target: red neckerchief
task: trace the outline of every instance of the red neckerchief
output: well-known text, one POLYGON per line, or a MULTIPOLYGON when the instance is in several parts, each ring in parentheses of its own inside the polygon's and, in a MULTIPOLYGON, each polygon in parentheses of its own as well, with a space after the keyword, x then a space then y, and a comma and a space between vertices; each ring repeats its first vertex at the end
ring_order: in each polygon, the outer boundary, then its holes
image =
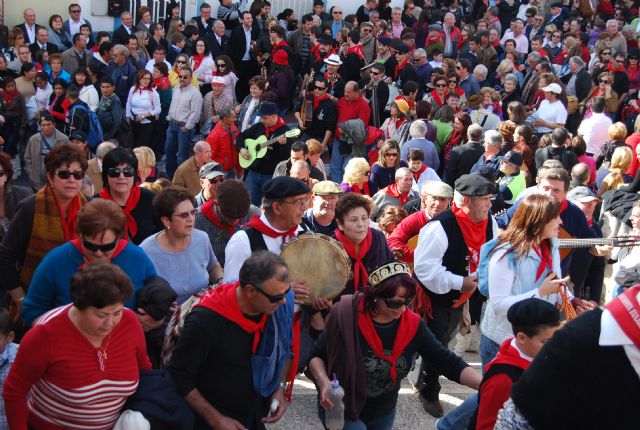
POLYGON ((285 391, 285 398, 289 404, 292 402, 292 392, 295 379, 296 379, 300 356, 300 343, 301 321, 301 316, 302 312, 298 311, 299 312, 294 312, 292 346, 292 350, 293 356, 290 365, 287 378, 287 385, 285 391))
POLYGON ((495 48, 499 46, 500 46, 500 41, 495 41, 491 43, 491 47, 492 46, 495 48))
POLYGON ((255 354, 267 321, 267 315, 263 314, 259 322, 256 322, 246 318, 240 309, 237 301, 236 290, 239 286, 239 280, 232 284, 225 284, 207 292, 196 306, 197 307, 201 306, 211 310, 217 313, 226 319, 236 324, 242 329, 250 334, 254 334, 252 349, 252 353, 255 354))
POLYGON ((318 108, 319 104, 324 100, 329 99, 329 95, 325 93, 324 95, 318 98, 319 97, 314 96, 313 101, 313 107, 314 111, 318 108))
POLYGON ((425 47, 427 47, 431 45, 432 44, 437 43, 442 41, 440 34, 438 34, 434 36, 427 36, 425 43, 425 47))
POLYGON ((565 199, 561 204, 560 209, 560 214, 561 214, 567 209, 568 205, 568 200, 565 199))
POLYGON ((272 50, 271 57, 273 57, 276 51, 280 49, 281 48, 289 46, 285 39, 282 40, 276 44, 273 45, 272 50))
POLYGON ((625 72, 625 69, 623 64, 620 64, 618 67, 614 68, 613 66, 613 62, 609 62, 607 69, 608 70, 614 73, 617 72, 625 72))
POLYGON ((457 86, 456 86, 455 90, 458 95, 461 96, 465 94, 464 90, 461 87, 457 86))
POLYGON ((423 163, 422 167, 421 168, 418 172, 413 172, 413 175, 414 179, 416 182, 417 183, 421 175, 422 174, 426 171, 428 166, 427 165, 423 163))
POLYGON ((154 79, 153 84, 157 89, 163 90, 167 90, 170 86, 170 80, 165 76, 164 76, 159 79, 154 79))
POLYGON ((79 195, 77 195, 73 198, 68 207, 66 216, 62 212, 62 210, 58 202, 55 192, 52 193, 61 222, 65 241, 69 241, 75 238, 76 234, 76 226, 78 213, 80 209, 80 205, 81 201, 79 195))
POLYGON ((397 183, 394 183, 386 187, 385 192, 388 195, 399 200, 399 206, 402 206, 410 200, 410 197, 409 193, 404 194, 399 192, 397 183))
POLYGON ((3 89, 2 91, 7 105, 11 105, 13 102, 14 97, 16 97, 19 93, 19 92, 16 87, 13 92, 9 92, 9 91, 3 89))
POLYGON ((397 64, 394 70, 394 75, 396 79, 397 79, 401 71, 407 66, 408 62, 408 57, 404 62, 397 64))
POLYGON ((192 57, 194 63, 193 68, 194 71, 197 70, 201 63, 204 58, 204 54, 199 54, 195 53, 192 57))
POLYGON ((541 242, 540 247, 533 246, 533 249, 536 254, 541 260, 536 273, 536 281, 538 281, 546 269, 552 272, 553 264, 551 255, 551 251, 548 244, 546 240, 541 242))
POLYGON ((352 185, 353 191, 353 192, 357 194, 361 194, 365 195, 370 196, 370 191, 368 182, 365 182, 361 191, 360 187, 356 184, 352 185))
POLYGON ((341 230, 337 229, 335 231, 336 238, 343 244, 345 250, 349 256, 351 258, 355 260, 353 269, 354 275, 354 290, 357 291, 364 288, 368 281, 368 273, 364 265, 362 260, 368 252, 372 243, 372 231, 369 227, 366 237, 361 243, 358 255, 356 255, 355 246, 344 234, 341 230))
POLYGON ((317 44, 312 46, 309 53, 309 57, 314 61, 310 62, 313 63, 318 61, 321 59, 320 54, 319 48, 320 44, 319 43, 317 44))
POLYGON ((282 236, 283 240, 288 237, 293 237, 297 230, 298 226, 295 227, 285 232, 279 232, 275 230, 271 227, 267 225, 255 214, 245 225, 246 226, 251 227, 257 230, 261 233, 273 238, 278 238, 282 236))
POLYGON ((444 101, 443 99, 441 99, 436 90, 432 91, 431 93, 434 100, 440 107, 444 105, 448 91, 449 90, 445 89, 444 101))
MULTIPOLYGON (((83 248, 81 239, 78 238, 70 241, 78 250, 84 259, 84 263, 77 268, 80 270, 89 263, 88 258, 85 253, 83 248)), ((109 260, 112 262, 124 249, 128 243, 125 239, 120 239, 117 244, 109 260)))
POLYGON ((420 321, 420 316, 407 308, 404 311, 401 315, 392 350, 390 355, 385 355, 383 345, 381 340, 373 325, 373 321, 370 314, 364 310, 364 300, 361 300, 358 305, 358 313, 357 320, 359 329, 368 345, 377 357, 390 363, 391 378, 395 385, 397 381, 397 375, 396 364, 398 359, 402 354, 404 350, 414 337, 418 329, 420 321))
POLYGON ((403 95, 397 95, 394 100, 402 100, 406 101, 409 106, 410 109, 413 110, 415 109, 415 101, 413 100, 408 99, 403 95))
POLYGON ((240 223, 239 219, 235 224, 230 225, 222 222, 217 215, 214 206, 217 206, 215 199, 213 199, 206 202, 199 207, 203 215, 217 227, 228 232, 230 238, 233 234, 233 230, 240 223))
POLYGON ((348 48, 345 54, 345 57, 351 53, 355 53, 359 58, 360 60, 364 60, 364 56, 363 49, 361 45, 355 45, 349 48, 348 48))
POLYGON ((469 272, 472 273, 476 271, 479 260, 479 254, 481 246, 486 242, 486 232, 488 220, 488 217, 477 223, 473 223, 469 217, 454 203, 452 205, 452 211, 460 228, 469 253, 469 272))
POLYGON ((632 66, 633 65, 628 65, 627 68, 627 72, 629 76, 630 76, 636 73, 640 70, 640 65, 632 66))
POLYGON ((278 116, 278 119, 275 125, 271 127, 265 128, 265 136, 268 137, 272 133, 274 132, 279 128, 286 124, 285 123, 282 118, 278 116))
MULTIPOLYGON (((131 189, 129 196, 123 211, 127 218, 127 224, 126 228, 127 232, 127 237, 132 238, 136 236, 138 229, 136 219, 131 215, 131 211, 135 209, 139 201, 141 192, 138 186, 134 185, 131 189)), ((113 201, 113 199, 108 188, 104 188, 100 193, 99 196, 104 199, 113 201)))
POLYGON ((622 330, 633 342, 636 348, 640 348, 640 304, 638 303, 637 296, 640 291, 640 285, 628 288, 625 292, 612 301, 608 303, 605 307, 612 315, 622 330))
POLYGON ((143 88, 136 86, 135 88, 138 90, 140 95, 141 95, 143 91, 148 91, 150 92, 154 89, 150 86, 143 88))

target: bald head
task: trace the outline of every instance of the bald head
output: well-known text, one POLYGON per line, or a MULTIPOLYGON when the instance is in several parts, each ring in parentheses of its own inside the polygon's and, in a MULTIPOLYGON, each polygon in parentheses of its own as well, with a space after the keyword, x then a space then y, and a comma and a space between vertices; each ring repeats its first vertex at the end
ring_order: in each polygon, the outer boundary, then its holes
POLYGON ((297 160, 292 163, 289 176, 303 181, 308 181, 310 174, 310 170, 309 166, 307 162, 303 160, 297 160))

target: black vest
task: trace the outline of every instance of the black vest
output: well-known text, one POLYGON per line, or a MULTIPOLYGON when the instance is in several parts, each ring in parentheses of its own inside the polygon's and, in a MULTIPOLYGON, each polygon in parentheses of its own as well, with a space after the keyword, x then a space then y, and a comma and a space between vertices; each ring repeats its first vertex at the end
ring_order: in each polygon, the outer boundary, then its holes
MULTIPOLYGON (((468 248, 465 242, 459 225, 451 209, 448 209, 434 218, 433 220, 439 221, 446 234, 448 242, 448 246, 442 258, 442 265, 451 273, 464 277, 469 275, 469 263, 468 248)), ((444 294, 438 294, 433 292, 427 288, 426 290, 430 298, 433 305, 447 308, 452 306, 459 298, 461 294, 459 290, 452 290, 444 294)), ((493 238, 493 225, 491 216, 487 223, 485 243, 493 238)))

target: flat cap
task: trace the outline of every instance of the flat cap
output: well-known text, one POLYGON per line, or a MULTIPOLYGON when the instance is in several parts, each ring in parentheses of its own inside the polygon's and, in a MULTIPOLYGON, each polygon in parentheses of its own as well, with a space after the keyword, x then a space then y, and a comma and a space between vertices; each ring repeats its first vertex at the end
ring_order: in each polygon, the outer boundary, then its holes
POLYGON ((214 161, 207 163, 200 168, 199 173, 200 178, 212 179, 218 176, 224 176, 225 174, 222 169, 220 164, 214 161))
POLYGON ((556 306, 544 300, 536 298, 529 298, 515 303, 508 309, 507 316, 508 321, 514 326, 525 327, 532 327, 542 325, 560 325, 560 315, 556 306))
POLYGON ((288 197, 306 194, 310 192, 309 188, 306 184, 299 180, 288 176, 279 176, 268 181, 262 186, 263 197, 270 199, 282 199, 288 197))
POLYGON ((332 181, 327 180, 316 183, 312 189, 313 195, 323 196, 334 195, 340 195, 344 193, 343 189, 336 183, 332 181))
POLYGON ((577 201, 586 203, 591 201, 600 200, 588 187, 584 186, 579 186, 570 190, 567 194, 567 199, 573 201, 577 201))
POLYGON ((522 166, 523 162, 523 158, 521 154, 515 151, 509 151, 504 155, 503 160, 505 161, 513 164, 519 167, 522 166))
POLYGON ((453 189, 446 183, 441 181, 433 180, 425 183, 422 189, 422 193, 436 197, 449 198, 449 199, 453 198, 453 189))
POLYGON ((219 185, 216 191, 216 200, 220 210, 225 217, 231 219, 235 220, 244 218, 248 213, 250 206, 250 196, 248 188, 244 182, 239 180, 231 179, 225 181, 219 185))
POLYGON ((268 101, 264 101, 259 105, 257 114, 260 116, 274 115, 278 115, 278 110, 276 104, 272 102, 268 101))
POLYGON ((441 32, 443 29, 441 25, 436 23, 435 23, 428 26, 429 31, 434 31, 441 32))
POLYGON ((493 194, 497 192, 495 184, 480 175, 474 174, 464 174, 455 181, 455 191, 456 191, 465 196, 481 196, 493 194))

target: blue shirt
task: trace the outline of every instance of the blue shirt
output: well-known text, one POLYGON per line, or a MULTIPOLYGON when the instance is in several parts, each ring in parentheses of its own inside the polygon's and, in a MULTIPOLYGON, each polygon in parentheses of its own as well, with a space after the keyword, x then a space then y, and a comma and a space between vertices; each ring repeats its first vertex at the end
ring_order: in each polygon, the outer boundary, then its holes
POLYGON ((479 93, 480 89, 479 84, 477 80, 474 76, 470 74, 466 79, 459 81, 459 85, 464 91, 467 99, 471 97, 471 95, 479 93))
POLYGON ((408 162, 408 156, 411 149, 420 149, 424 154, 424 164, 436 171, 439 169, 440 161, 437 151, 434 144, 426 138, 412 138, 404 143, 401 148, 401 160, 407 162, 408 162))
POLYGON ((335 40, 336 39, 338 31, 342 28, 343 24, 341 20, 337 23, 334 21, 332 21, 332 36, 335 40))

